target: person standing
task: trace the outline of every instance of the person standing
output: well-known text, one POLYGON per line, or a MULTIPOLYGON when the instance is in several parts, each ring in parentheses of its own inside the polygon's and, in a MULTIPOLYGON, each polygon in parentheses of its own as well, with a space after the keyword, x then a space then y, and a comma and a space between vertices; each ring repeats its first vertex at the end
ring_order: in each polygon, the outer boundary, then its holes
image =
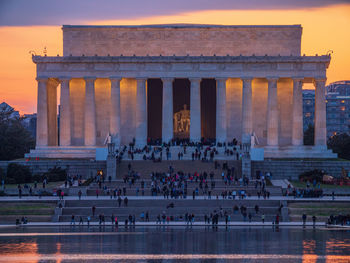
POLYGON ((93 218, 95 215, 96 207, 94 206, 92 206, 92 212, 93 218))
POLYGON ((81 200, 82 192, 80 189, 78 193, 79 200, 81 200))
POLYGON ((306 223, 307 215, 305 213, 302 215, 303 227, 305 227, 306 223))
POLYGON ((71 219, 71 225, 74 224, 75 226, 75 218, 74 214, 72 214, 71 219))
POLYGON ((277 212, 275 222, 277 226, 279 223, 279 215, 277 212))
POLYGON ((87 222, 88 228, 90 225, 90 220, 91 220, 90 216, 87 216, 87 222))
POLYGON ((313 228, 315 228, 316 224, 316 217, 314 214, 312 217, 313 224, 313 228))
POLYGON ((22 196, 22 189, 21 185, 18 185, 18 193, 20 200, 22 196))
POLYGON ((261 217, 262 221, 263 224, 265 220, 265 217, 264 212, 261 217))

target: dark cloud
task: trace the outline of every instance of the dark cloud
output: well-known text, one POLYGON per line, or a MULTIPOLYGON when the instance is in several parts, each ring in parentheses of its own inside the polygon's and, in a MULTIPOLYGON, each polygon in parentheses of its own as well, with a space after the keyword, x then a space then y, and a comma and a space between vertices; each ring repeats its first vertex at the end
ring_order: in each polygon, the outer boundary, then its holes
POLYGON ((258 10, 281 9, 295 9, 316 8, 330 5, 346 3, 350 5, 350 0, 170 0, 70 0, 0 0, 0 26, 31 25, 50 25, 73 24, 83 24, 93 20, 103 20, 128 19, 160 15, 169 15, 183 12, 207 10, 258 10))

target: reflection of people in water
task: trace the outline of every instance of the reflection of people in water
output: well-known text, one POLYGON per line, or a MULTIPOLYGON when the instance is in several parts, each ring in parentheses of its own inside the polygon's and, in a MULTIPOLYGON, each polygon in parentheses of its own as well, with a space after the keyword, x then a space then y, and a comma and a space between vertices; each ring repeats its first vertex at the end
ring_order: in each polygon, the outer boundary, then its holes
POLYGON ((184 108, 184 109, 179 111, 174 114, 174 122, 175 132, 181 133, 184 132, 189 132, 190 124, 190 112, 187 108, 187 106, 185 103, 184 108))

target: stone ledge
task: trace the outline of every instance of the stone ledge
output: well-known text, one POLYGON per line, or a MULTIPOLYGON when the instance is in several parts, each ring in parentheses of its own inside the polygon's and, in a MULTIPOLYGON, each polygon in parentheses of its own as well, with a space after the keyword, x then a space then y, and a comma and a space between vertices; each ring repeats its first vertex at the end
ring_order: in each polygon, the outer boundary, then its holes
POLYGON ((136 63, 170 63, 174 62, 201 63, 199 62, 208 63, 219 63, 217 62, 226 63, 261 63, 265 62, 269 63, 276 62, 304 63, 304 62, 308 63, 313 62, 318 63, 322 62, 325 63, 329 63, 331 58, 329 55, 313 56, 264 56, 61 56, 32 56, 33 63, 105 63, 127 62, 136 63))

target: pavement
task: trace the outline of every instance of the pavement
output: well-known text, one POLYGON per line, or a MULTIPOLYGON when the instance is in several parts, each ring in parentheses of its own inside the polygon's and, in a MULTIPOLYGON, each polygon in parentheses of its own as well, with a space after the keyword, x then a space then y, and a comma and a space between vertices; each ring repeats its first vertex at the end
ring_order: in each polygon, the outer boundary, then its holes
POLYGON ((274 179, 276 180, 271 180, 271 184, 272 182, 273 186, 277 186, 282 188, 285 189, 289 187, 287 186, 291 183, 286 179, 274 179))
MULTIPOLYGON (((68 222, 32 222, 24 225, 6 224, 0 224, 0 228, 11 227, 43 227, 66 226, 78 227, 81 226, 87 226, 86 220, 83 225, 79 225, 78 220, 75 225, 68 222)), ((202 226, 212 227, 212 224, 207 224, 203 221, 194 222, 192 225, 185 222, 171 222, 163 224, 158 224, 154 221, 152 222, 136 222, 135 226, 151 227, 152 226, 172 226, 191 227, 189 226, 196 227, 204 227, 202 226)), ((267 227, 276 226, 271 222, 247 222, 241 221, 243 222, 232 222, 228 223, 227 227, 233 227, 237 226, 242 227, 260 227, 269 226, 267 227)), ((281 227, 303 227, 303 222, 280 222, 278 226, 281 227)), ((316 222, 315 227, 328 227, 324 222, 316 222)), ((313 222, 306 222, 305 227, 313 227, 313 222)), ((343 228, 350 229, 350 226, 341 226, 331 225, 330 227, 339 227, 343 228)), ((112 226, 111 221, 106 221, 106 223, 100 226, 112 226)), ((90 222, 90 226, 99 226, 99 222, 90 222)), ((226 227, 225 222, 219 222, 218 227, 226 227)), ((119 226, 125 226, 125 222, 119 222, 119 226)))
MULTIPOLYGON (((43 201, 57 201, 59 200, 57 196, 44 196, 40 198, 37 196, 23 196, 21 199, 17 196, 1 196, 0 201, 43 201)), ((332 196, 325 196, 321 198, 295 198, 292 196, 270 196, 270 198, 266 200, 291 201, 332 201, 332 196)), ((130 200, 164 200, 164 197, 161 195, 157 196, 126 196, 130 200)), ((80 200, 111 200, 110 196, 99 196, 98 198, 95 196, 82 196, 80 200)), ((336 196, 334 201, 350 201, 350 196, 336 196)), ((195 200, 206 200, 211 201, 209 200, 217 201, 216 197, 212 197, 211 199, 208 199, 207 196, 197 196, 195 200)), ((252 197, 247 197, 242 200, 265 200, 261 196, 260 199, 256 196, 250 196, 252 197)), ((63 200, 79 200, 78 196, 65 196, 63 200)), ((179 198, 176 200, 193 200, 192 195, 188 195, 186 199, 179 198)), ((223 200, 220 196, 218 200, 223 200)), ((121 196, 123 200, 125 196, 121 196)), ((241 200, 237 198, 234 200, 241 200)), ((233 200, 231 199, 224 199, 227 200, 233 200)), ((169 201, 174 199, 168 199, 169 201)))

